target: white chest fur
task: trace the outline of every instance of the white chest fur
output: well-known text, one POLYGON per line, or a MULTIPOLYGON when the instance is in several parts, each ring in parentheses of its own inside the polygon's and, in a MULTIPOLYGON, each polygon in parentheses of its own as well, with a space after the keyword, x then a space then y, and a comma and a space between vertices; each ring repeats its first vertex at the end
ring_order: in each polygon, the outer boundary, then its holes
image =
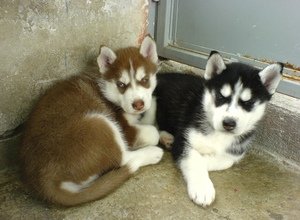
POLYGON ((223 132, 212 132, 211 134, 205 135, 195 129, 191 128, 193 129, 188 130, 187 134, 187 138, 191 146, 195 149, 201 154, 203 155, 208 154, 214 154, 212 155, 219 154, 223 154, 225 153, 227 148, 233 143, 235 139, 233 135, 227 134, 223 132))
POLYGON ((207 167, 209 171, 216 170, 221 170, 226 169, 230 167, 235 163, 239 161, 244 155, 234 155, 227 153, 227 149, 234 143, 235 139, 234 135, 227 134, 223 132, 214 132, 210 134, 205 135, 193 128, 188 130, 186 136, 190 146, 191 147, 201 154, 207 163, 207 167))

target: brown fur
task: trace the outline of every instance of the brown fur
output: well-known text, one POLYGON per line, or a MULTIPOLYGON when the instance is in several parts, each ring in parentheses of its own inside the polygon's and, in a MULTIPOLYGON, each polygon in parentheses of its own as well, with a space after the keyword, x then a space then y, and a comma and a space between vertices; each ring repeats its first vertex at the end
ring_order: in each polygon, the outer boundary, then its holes
MULTIPOLYGON (((109 115, 112 120, 118 122, 124 133, 125 139, 130 146, 134 145, 137 132, 135 127, 129 125, 123 115, 123 110, 108 101, 101 92, 96 82, 100 75, 97 70, 90 73, 85 73, 57 83, 42 96, 29 117, 24 134, 20 150, 21 167, 23 174, 23 179, 27 186, 41 197, 53 203, 69 206, 79 204, 100 198, 114 190, 130 177, 131 173, 127 166, 120 167, 122 153, 118 144, 114 138, 115 134, 105 121, 83 117, 90 112, 95 112, 109 115), (72 193, 60 188, 61 181, 71 181, 75 183, 80 183, 96 173, 100 177, 94 181, 91 186, 77 193, 72 193)), ((105 76, 112 79, 123 68, 129 69, 128 57, 132 57, 132 62, 135 66, 144 65, 151 72, 155 72, 156 66, 140 56, 137 47, 117 51, 117 60, 105 76)))

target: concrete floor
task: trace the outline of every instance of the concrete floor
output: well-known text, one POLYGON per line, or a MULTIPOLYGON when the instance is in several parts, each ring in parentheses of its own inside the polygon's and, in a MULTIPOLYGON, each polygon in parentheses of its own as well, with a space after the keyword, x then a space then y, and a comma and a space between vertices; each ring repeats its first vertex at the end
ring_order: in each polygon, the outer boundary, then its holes
POLYGON ((260 220, 265 219, 300 219, 300 174, 277 162, 268 155, 263 155, 251 152, 247 155, 242 162, 227 170, 218 172, 214 172, 210 175, 214 183, 217 193, 216 201, 208 208, 204 209, 193 204, 188 197, 183 179, 173 163, 170 154, 166 153, 160 164, 143 168, 138 173, 115 192, 103 199, 77 207, 69 208, 62 208, 47 204, 37 200, 25 192, 19 180, 17 169, 7 169, 0 173, 0 220, 13 219, 102 219, 108 220, 113 219, 208 219, 237 219, 241 220, 252 219, 260 220))

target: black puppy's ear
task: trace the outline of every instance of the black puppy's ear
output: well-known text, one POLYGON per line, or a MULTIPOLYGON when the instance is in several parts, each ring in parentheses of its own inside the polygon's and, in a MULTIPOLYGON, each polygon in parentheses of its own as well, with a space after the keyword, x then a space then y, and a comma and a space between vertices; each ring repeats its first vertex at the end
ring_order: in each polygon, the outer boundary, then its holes
POLYGON ((207 61, 204 77, 206 80, 210 79, 215 75, 219 74, 224 70, 226 69, 226 66, 223 59, 220 54, 216 51, 211 51, 211 52, 207 61))
POLYGON ((283 70, 284 65, 281 63, 277 63, 269 65, 265 68, 260 72, 259 71, 259 75, 263 84, 271 95, 275 93, 277 87, 281 79, 281 77, 283 70))

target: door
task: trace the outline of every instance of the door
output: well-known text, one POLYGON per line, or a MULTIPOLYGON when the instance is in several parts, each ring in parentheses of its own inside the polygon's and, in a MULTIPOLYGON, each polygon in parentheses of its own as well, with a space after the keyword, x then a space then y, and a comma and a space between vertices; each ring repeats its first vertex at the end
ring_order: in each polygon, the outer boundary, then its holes
POLYGON ((229 0, 225 1, 213 0, 208 1, 204 0, 159 0, 157 7, 157 16, 156 37, 158 48, 158 52, 160 56, 201 68, 205 68, 206 61, 207 57, 211 50, 216 50, 220 52, 224 58, 248 63, 262 68, 273 62, 279 61, 285 63, 284 78, 281 82, 278 88, 279 92, 300 98, 300 15, 299 11, 300 5, 300 1, 296 0, 285 1, 283 0, 246 0, 242 1, 238 0, 229 0))

